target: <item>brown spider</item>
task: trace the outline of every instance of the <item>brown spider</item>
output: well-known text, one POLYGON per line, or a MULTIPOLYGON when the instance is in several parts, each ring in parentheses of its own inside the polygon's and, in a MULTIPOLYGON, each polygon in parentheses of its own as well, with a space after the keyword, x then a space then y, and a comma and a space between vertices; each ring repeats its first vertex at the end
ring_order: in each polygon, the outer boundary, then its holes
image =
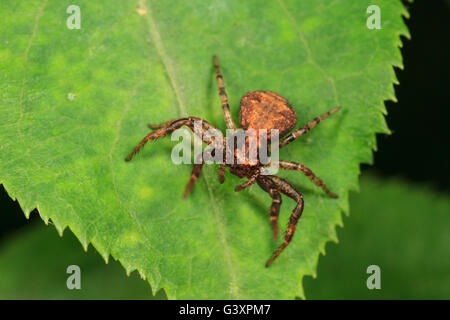
MULTIPOLYGON (((248 180, 236 187, 235 191, 243 190, 256 182, 272 199, 270 219, 273 230, 273 238, 278 239, 278 225, 277 221, 282 200, 280 193, 292 198, 297 204, 291 215, 283 242, 264 266, 269 267, 292 240, 298 220, 301 216, 304 206, 303 195, 285 180, 274 175, 261 175, 261 168, 267 166, 258 161, 257 163, 227 164, 224 160, 219 166, 219 177, 220 183, 224 182, 225 167, 229 167, 231 173, 248 180)), ((286 99, 273 92, 267 91, 252 91, 243 96, 240 103, 240 125, 244 130, 253 129, 257 130, 262 129, 278 129, 280 139, 293 129, 296 123, 296 114, 286 99)), ((183 126, 187 126, 208 145, 215 141, 211 137, 207 137, 194 130, 194 123, 200 122, 202 127, 202 133, 210 129, 216 129, 213 125, 198 117, 186 117, 170 120, 161 124, 150 124, 149 127, 157 130, 150 133, 139 143, 127 157, 125 161, 130 161, 135 154, 149 141, 158 139, 171 133, 183 126)), ((227 129, 237 129, 232 119, 227 96, 225 92, 223 78, 220 71, 217 57, 213 56, 217 83, 227 129)), ((301 164, 280 159, 277 164, 279 169, 301 171, 314 183, 321 188, 331 197, 337 198, 336 194, 330 191, 322 181, 308 168, 301 164)), ((340 107, 335 107, 326 113, 310 121, 303 127, 292 132, 280 141, 279 145, 280 149, 317 126, 319 122, 340 109, 340 107)), ((204 161, 199 164, 194 164, 192 172, 184 193, 185 199, 200 175, 204 161)))

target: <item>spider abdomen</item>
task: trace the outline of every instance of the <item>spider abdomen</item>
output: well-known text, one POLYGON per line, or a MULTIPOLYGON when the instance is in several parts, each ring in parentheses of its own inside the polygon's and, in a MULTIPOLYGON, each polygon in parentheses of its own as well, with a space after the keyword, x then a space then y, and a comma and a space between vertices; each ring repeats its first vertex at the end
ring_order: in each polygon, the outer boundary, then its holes
POLYGON ((241 128, 245 130, 252 129, 267 129, 268 138, 270 139, 270 129, 279 129, 279 137, 281 137, 293 129, 296 123, 296 113, 287 100, 278 94, 270 91, 253 91, 246 94, 241 98, 239 115, 241 128))

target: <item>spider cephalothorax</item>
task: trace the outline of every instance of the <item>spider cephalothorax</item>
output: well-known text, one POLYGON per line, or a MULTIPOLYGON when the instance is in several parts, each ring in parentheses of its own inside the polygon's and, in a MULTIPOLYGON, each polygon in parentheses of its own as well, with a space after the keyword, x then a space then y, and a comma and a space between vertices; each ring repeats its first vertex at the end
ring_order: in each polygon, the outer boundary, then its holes
MULTIPOLYGON (((255 130, 256 133, 265 130, 269 144, 272 137, 270 131, 274 129, 280 139, 279 148, 283 147, 314 128, 319 122, 340 109, 340 107, 336 107, 309 122, 304 126, 289 133, 294 127, 296 123, 296 114, 286 99, 271 91, 253 91, 244 95, 241 100, 239 113, 240 125, 243 130, 255 130)), ((292 198, 297 203, 291 215, 283 242, 266 263, 266 268, 275 260, 291 241, 304 207, 303 195, 298 191, 287 181, 274 175, 262 174, 263 169, 269 164, 263 164, 259 161, 258 154, 256 163, 245 161, 241 163, 228 163, 224 158, 219 167, 219 182, 224 183, 225 168, 229 167, 231 173, 241 178, 248 178, 245 182, 235 188, 235 191, 239 191, 257 183, 272 199, 270 218, 273 230, 273 238, 278 239, 278 217, 282 199, 280 193, 292 198)), ((217 130, 213 125, 198 117, 187 117, 167 121, 161 124, 150 124, 149 127, 156 130, 148 134, 144 138, 133 150, 125 160, 128 161, 149 141, 157 139, 167 135, 183 126, 187 126, 207 144, 211 144, 215 141, 211 136, 201 134, 211 129, 217 130), (194 129, 199 122, 201 126, 201 133, 194 129)), ((276 164, 279 169, 301 171, 313 182, 324 190, 329 196, 337 198, 336 194, 331 192, 322 181, 308 168, 301 164, 284 160, 278 160, 276 164)), ((219 67, 217 59, 214 55, 214 61, 217 83, 227 129, 236 129, 230 110, 227 96, 225 92, 223 80, 219 67)), ((190 179, 183 194, 186 198, 201 173, 203 162, 194 164, 190 179)), ((225 149, 225 142, 220 147, 225 149)))

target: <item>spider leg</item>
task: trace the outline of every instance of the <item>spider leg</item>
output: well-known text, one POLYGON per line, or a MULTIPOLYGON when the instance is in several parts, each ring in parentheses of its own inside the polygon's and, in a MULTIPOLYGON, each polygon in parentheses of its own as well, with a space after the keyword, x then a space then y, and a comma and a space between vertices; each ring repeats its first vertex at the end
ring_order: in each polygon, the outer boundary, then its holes
MULTIPOLYGON (((197 117, 190 117, 186 118, 183 118, 171 120, 161 124, 149 124, 149 128, 158 129, 146 135, 141 141, 132 151, 125 160, 130 161, 135 154, 149 141, 163 137, 171 133, 185 125, 191 129, 195 134, 201 138, 203 142, 210 144, 214 142, 214 138, 203 135, 207 130, 216 129, 213 125, 202 119, 197 117), (201 124, 201 132, 197 132, 195 125, 199 121, 201 124)), ((203 153, 201 153, 196 157, 200 157, 195 161, 190 178, 184 192, 183 196, 185 199, 200 176, 203 164, 203 153)))
MULTIPOLYGON (((183 197, 186 198, 191 190, 195 183, 198 179, 201 173, 204 162, 203 155, 203 153, 199 153, 201 154, 198 154, 191 173, 190 179, 186 187, 183 197)), ((224 171, 225 166, 222 162, 220 165, 219 172, 219 178, 221 181, 222 184, 223 182, 225 172, 224 171)), ((212 144, 213 146, 217 146, 217 142, 216 144, 213 140, 209 141, 204 138, 202 140, 208 144, 212 144)), ((214 150, 213 149, 212 154, 216 151, 214 150)), ((224 148, 223 144, 221 148, 224 148)))
POLYGON ((256 182, 257 182, 257 178, 259 175, 259 171, 258 171, 246 181, 243 183, 235 187, 235 192, 237 192, 247 188, 252 185, 256 182))
POLYGON ((340 110, 342 108, 340 107, 336 107, 318 117, 315 118, 309 122, 303 127, 294 131, 287 136, 280 142, 279 147, 280 148, 284 147, 285 146, 295 140, 299 137, 305 134, 318 125, 319 123, 330 115, 340 110))
POLYGON ((281 253, 288 245, 292 240, 293 236, 295 232, 297 223, 302 214, 304 206, 304 202, 302 194, 299 192, 290 184, 285 180, 276 176, 267 176, 276 186, 278 191, 282 193, 296 201, 297 203, 296 207, 294 208, 290 217, 284 240, 277 250, 273 253, 272 257, 266 262, 265 266, 269 267, 273 262, 281 253))
POLYGON ((272 199, 271 209, 270 214, 270 219, 273 230, 273 238, 275 241, 278 237, 278 219, 280 208, 282 203, 282 199, 280 194, 277 190, 275 185, 271 181, 267 181, 260 179, 257 180, 259 186, 265 191, 269 194, 272 199))
POLYGON ((337 194, 334 193, 330 191, 323 181, 318 177, 307 167, 302 164, 296 163, 291 161, 283 160, 279 160, 278 162, 278 166, 280 169, 287 170, 292 170, 299 171, 303 172, 305 176, 309 179, 317 186, 323 189, 325 193, 334 198, 338 198, 337 194))
POLYGON ((271 196, 272 200, 271 211, 270 220, 272 225, 273 231, 273 238, 274 240, 278 239, 278 221, 279 213, 282 202, 281 196, 279 192, 276 191, 276 189, 270 189, 269 194, 271 196))
POLYGON ((221 184, 223 184, 225 180, 225 164, 220 164, 219 171, 219 180, 221 184))
MULTIPOLYGON (((187 185, 186 186, 183 196, 183 198, 187 198, 188 194, 189 196, 190 191, 199 177, 201 173, 203 165, 203 160, 201 163, 197 163, 200 161, 195 161, 198 162, 194 164, 193 167, 190 178, 187 185)), ((197 157, 201 159, 202 154, 200 153, 197 157)))
POLYGON ((222 106, 224 117, 225 122, 228 129, 236 129, 236 125, 234 123, 232 118, 230 109, 227 95, 225 91, 223 78, 220 70, 218 60, 216 56, 214 56, 214 65, 216 73, 216 79, 222 106))
POLYGON ((148 124, 148 127, 152 129, 157 129, 169 126, 172 123, 178 119, 173 119, 171 120, 170 120, 160 124, 148 124))
POLYGON ((130 153, 125 160, 130 161, 135 154, 149 141, 155 140, 159 138, 163 137, 186 125, 198 136, 206 143, 209 144, 214 141, 212 139, 208 139, 203 133, 210 129, 218 129, 203 119, 196 117, 188 117, 186 118, 181 118, 168 121, 162 124, 158 125, 151 125, 155 128, 158 126, 160 128, 146 135, 141 141, 130 153), (195 125, 197 122, 201 122, 201 128, 202 132, 196 132, 195 125))

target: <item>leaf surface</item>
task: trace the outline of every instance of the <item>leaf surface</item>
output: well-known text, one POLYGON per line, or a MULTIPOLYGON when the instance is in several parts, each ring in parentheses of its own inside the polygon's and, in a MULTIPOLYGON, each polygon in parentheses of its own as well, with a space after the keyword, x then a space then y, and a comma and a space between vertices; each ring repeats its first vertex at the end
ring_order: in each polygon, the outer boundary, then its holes
MULTIPOLYGON (((258 1, 77 1, 81 11, 81 30, 66 28, 68 1, 24 1, 3 1, 0 5, 2 33, 0 51, 0 178, 11 197, 18 199, 26 216, 36 207, 44 222, 51 220, 60 233, 68 226, 86 249, 90 242, 106 260, 111 256, 122 263, 128 273, 136 269, 149 282, 154 292, 163 287, 169 298, 240 299, 289 299, 303 295, 301 283, 303 275, 315 274, 318 256, 328 240, 336 240, 335 226, 341 224, 341 211, 348 211, 348 190, 356 189, 360 162, 370 162, 375 144, 375 132, 388 132, 383 116, 383 100, 395 99, 392 83, 397 82, 392 66, 401 67, 400 35, 409 35, 401 17, 408 14, 400 1, 377 1, 381 9, 381 30, 368 30, 366 9, 372 1, 292 1, 282 0, 262 3, 258 1), (299 126, 340 104, 343 108, 302 139, 281 150, 280 158, 300 162, 311 168, 340 198, 331 200, 299 173, 279 173, 304 193, 306 206, 293 241, 271 268, 264 268, 264 263, 279 244, 272 241, 269 219, 270 197, 256 186, 236 194, 233 187, 242 181, 228 173, 224 185, 218 183, 217 165, 205 166, 201 177, 188 199, 183 201, 181 196, 192 166, 172 164, 170 151, 176 143, 167 138, 151 143, 129 164, 122 160, 148 131, 145 125, 189 115, 202 117, 221 129, 225 128, 212 67, 213 54, 218 54, 235 122, 241 95, 252 90, 272 90, 287 98, 296 110, 299 126)), ((285 198, 280 214, 280 227, 283 232, 295 203, 285 198)))

